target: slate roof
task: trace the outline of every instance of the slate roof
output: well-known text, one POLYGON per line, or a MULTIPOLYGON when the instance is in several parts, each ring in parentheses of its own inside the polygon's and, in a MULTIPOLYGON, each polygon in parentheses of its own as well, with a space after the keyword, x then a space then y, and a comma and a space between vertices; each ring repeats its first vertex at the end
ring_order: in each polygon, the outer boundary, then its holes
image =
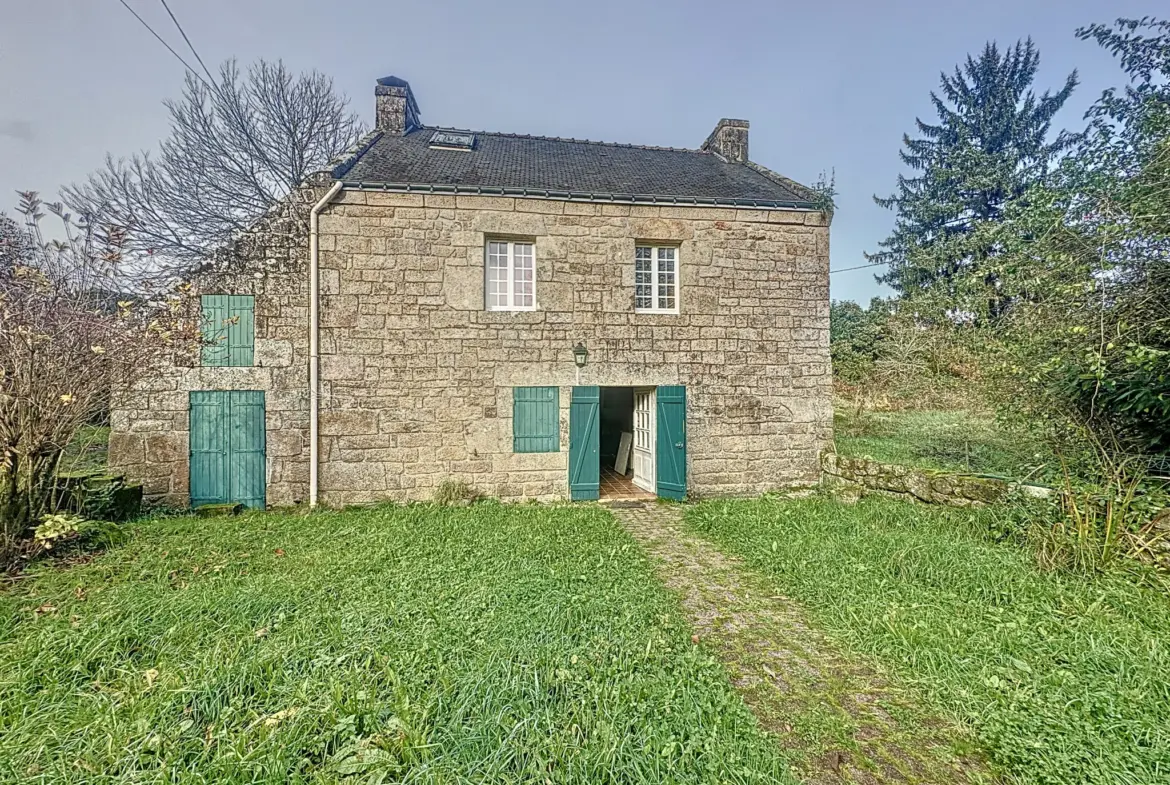
POLYGON ((811 207, 814 196, 807 188, 751 163, 731 163, 707 151, 596 142, 581 140, 424 127, 401 137, 382 133, 354 157, 334 169, 333 176, 350 186, 416 191, 490 193, 615 201, 750 205, 768 207, 811 207), (476 134, 472 151, 429 148, 430 139, 438 131, 476 134))

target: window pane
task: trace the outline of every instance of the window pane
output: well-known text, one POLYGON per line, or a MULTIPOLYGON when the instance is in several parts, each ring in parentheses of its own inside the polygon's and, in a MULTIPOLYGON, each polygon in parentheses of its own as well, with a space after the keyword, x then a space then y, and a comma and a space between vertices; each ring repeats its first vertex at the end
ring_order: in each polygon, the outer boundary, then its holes
POLYGON ((507 244, 499 242, 489 242, 488 247, 487 262, 486 303, 488 308, 505 308, 509 306, 509 300, 507 288, 507 244))
POLYGON ((517 307, 532 307, 534 303, 534 295, 535 273, 533 244, 528 243, 515 243, 513 247, 513 297, 512 306, 517 307))
POLYGON ((653 264, 652 249, 648 247, 637 247, 635 262, 635 309, 648 309, 653 308, 653 264))
POLYGON ((676 306, 676 269, 675 248, 658 248, 658 271, 657 280, 658 284, 657 305, 658 309, 673 310, 676 306))
POLYGON ((488 267, 487 290, 487 302, 489 307, 503 307, 507 306, 507 273, 506 268, 494 267, 488 267))
POLYGON ((674 309, 675 305, 675 278, 673 273, 660 272, 658 282, 658 302, 657 307, 661 309, 674 309))

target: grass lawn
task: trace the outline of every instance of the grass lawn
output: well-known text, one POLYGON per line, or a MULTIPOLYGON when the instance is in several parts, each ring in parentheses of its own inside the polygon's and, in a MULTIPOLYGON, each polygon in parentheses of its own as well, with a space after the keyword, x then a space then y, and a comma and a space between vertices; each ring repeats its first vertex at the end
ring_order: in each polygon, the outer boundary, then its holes
POLYGON ((1119 576, 1084 578, 1037 570, 1026 549, 993 543, 982 535, 990 510, 975 512, 929 508, 886 499, 866 499, 854 506, 816 498, 797 501, 772 500, 708 501, 688 511, 688 525, 768 578, 778 592, 801 602, 816 623, 845 644, 917 689, 940 711, 971 728, 999 768, 1021 783, 1170 783, 1170 598, 1158 591, 1141 588, 1119 576))
POLYGON ((880 462, 914 466, 921 468, 994 474, 1029 479, 1042 475, 1045 467, 1051 471, 1056 468, 1043 448, 1022 435, 1008 432, 989 415, 961 410, 949 411, 913 411, 867 412, 860 415, 848 403, 837 402, 834 423, 836 449, 839 454, 854 457, 868 457, 880 462))
POLYGON ((711 655, 693 643, 673 597, 654 580, 650 563, 607 512, 597 508, 481 505, 458 509, 411 506, 303 515, 253 513, 234 519, 170 518, 138 522, 129 543, 72 569, 43 568, 0 592, 0 780, 12 782, 530 782, 534 783, 663 782, 791 782, 780 749, 757 725, 711 655))

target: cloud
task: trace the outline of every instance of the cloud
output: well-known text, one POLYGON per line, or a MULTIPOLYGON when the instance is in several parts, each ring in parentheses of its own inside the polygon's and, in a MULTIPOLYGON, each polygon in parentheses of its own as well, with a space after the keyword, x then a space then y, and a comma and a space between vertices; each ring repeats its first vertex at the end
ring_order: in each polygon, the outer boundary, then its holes
POLYGON ((0 137, 9 137, 18 141, 27 142, 32 142, 35 138, 35 134, 33 126, 29 121, 17 119, 16 120, 0 121, 0 137))

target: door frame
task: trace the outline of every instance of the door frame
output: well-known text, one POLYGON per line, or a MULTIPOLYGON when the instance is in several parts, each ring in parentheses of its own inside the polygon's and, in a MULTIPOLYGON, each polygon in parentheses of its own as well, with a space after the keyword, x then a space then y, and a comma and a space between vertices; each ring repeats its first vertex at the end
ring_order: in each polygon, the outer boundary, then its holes
POLYGON ((633 452, 637 453, 637 398, 639 394, 649 394, 649 409, 647 413, 649 421, 649 445, 647 449, 649 454, 650 477, 644 479, 646 485, 639 484, 637 471, 638 461, 634 461, 634 473, 633 484, 637 487, 650 493, 657 494, 657 443, 657 416, 656 387, 652 386, 632 387, 634 399, 634 443, 633 452))

